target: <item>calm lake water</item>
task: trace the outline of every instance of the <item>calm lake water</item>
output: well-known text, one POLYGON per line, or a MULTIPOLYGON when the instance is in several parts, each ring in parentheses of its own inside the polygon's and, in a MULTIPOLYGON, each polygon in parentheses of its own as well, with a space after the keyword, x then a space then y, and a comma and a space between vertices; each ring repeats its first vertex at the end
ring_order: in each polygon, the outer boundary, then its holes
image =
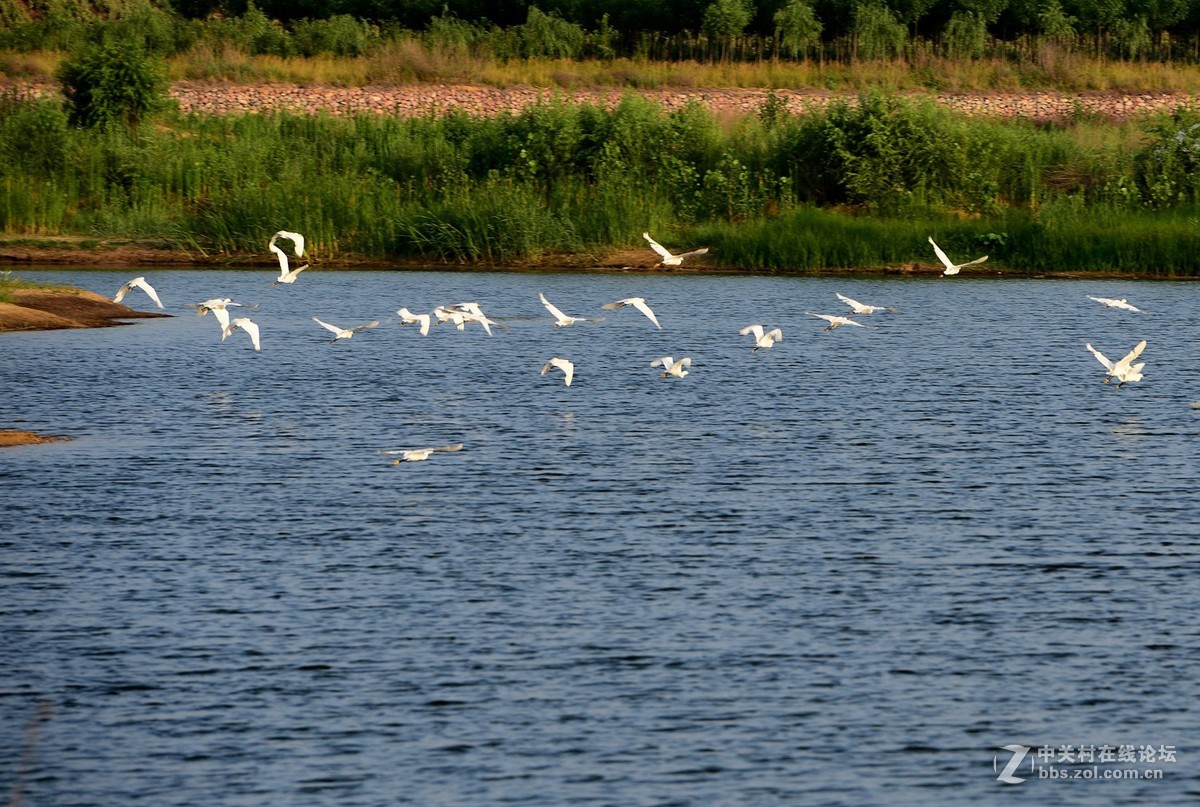
MULTIPOLYGON (((309 271, 293 286, 269 287, 270 269, 243 271, 144 271, 174 317, 101 330, 0 334, 0 426, 74 436, 71 442, 7 449, 0 455, 0 626, 0 789, 21 788, 25 805, 664 805, 1195 804, 1200 796, 1200 501, 1196 495, 1200 412, 1200 298, 1194 284, 1097 281, 309 271), (394 311, 476 300, 506 331, 397 328, 394 311), (185 307, 214 295, 257 304, 263 351, 185 307), (1114 390, 1084 342, 1117 359, 1145 338, 1145 381, 1114 390), (846 313, 834 292, 897 309, 827 333, 809 313, 846 313), (394 467, 376 451, 457 443, 465 449, 394 467), (784 342, 756 354, 738 329, 753 322, 784 329, 784 342), (380 327, 334 345, 312 316, 349 327, 380 318, 380 327), (643 295, 665 326, 660 332, 633 308, 601 312, 603 302, 643 295), (569 314, 608 319, 552 330, 538 291, 569 314), (664 355, 694 359, 689 377, 661 379, 649 361, 664 355), (553 355, 576 362, 574 386, 538 370, 553 355), (1153 749, 1132 765, 1101 759, 1102 746, 1153 749), (1011 785, 997 780, 1012 755, 1003 745, 1031 746, 1011 785), (1095 747, 1095 767, 1058 761, 1064 745, 1095 747), (1147 314, 1105 310, 1084 295, 1127 297, 1147 314), (27 728, 42 702, 53 708, 33 743, 27 728), (1162 771, 1162 779, 1111 780, 1125 770, 1162 771)), ((23 271, 24 276, 112 293, 136 271, 23 271)))

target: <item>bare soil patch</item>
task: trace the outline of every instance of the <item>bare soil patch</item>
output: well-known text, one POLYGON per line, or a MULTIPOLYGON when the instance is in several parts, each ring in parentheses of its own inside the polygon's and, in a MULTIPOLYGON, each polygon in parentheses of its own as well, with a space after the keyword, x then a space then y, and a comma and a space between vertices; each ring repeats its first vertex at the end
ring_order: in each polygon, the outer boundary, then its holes
POLYGON ((68 287, 18 289, 11 291, 11 302, 0 304, 0 331, 45 330, 53 329, 106 327, 125 324, 119 320, 164 317, 169 314, 138 311, 91 292, 68 287))
POLYGON ((74 236, 52 236, 33 239, 12 237, 0 239, 0 264, 13 265, 56 265, 67 264, 100 267, 109 266, 118 267, 140 265, 203 265, 217 262, 203 256, 199 256, 160 242, 149 243, 126 240, 105 241, 74 236))
POLYGON ((62 441, 70 439, 62 436, 52 436, 40 435, 29 431, 0 429, 0 447, 6 447, 62 441))

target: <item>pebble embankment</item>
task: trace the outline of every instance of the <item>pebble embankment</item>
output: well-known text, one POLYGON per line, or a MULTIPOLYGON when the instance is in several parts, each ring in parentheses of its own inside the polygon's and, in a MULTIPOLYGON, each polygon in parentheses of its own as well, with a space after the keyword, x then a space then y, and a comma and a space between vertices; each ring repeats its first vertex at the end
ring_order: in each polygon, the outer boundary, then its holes
MULTIPOLYGON (((768 90, 736 88, 708 89, 549 89, 522 87, 499 88, 461 85, 420 84, 356 87, 307 86, 283 83, 248 85, 201 82, 176 82, 170 92, 182 111, 212 114, 241 114, 275 110, 345 114, 365 111, 404 116, 417 116, 460 109, 474 115, 492 115, 519 110, 543 100, 554 98, 613 107, 628 93, 635 92, 672 110, 696 100, 720 115, 754 114, 768 97, 768 90)), ((1054 92, 999 92, 991 93, 933 93, 934 100, 967 114, 1038 120, 1063 120, 1075 115, 1094 115, 1113 121, 1200 104, 1199 94, 1150 92, 1127 93, 1111 92, 1062 93, 1054 92)), ((855 96, 815 90, 774 89, 774 94, 794 112, 855 96)), ((39 95, 57 94, 56 84, 17 82, 17 90, 39 95)))

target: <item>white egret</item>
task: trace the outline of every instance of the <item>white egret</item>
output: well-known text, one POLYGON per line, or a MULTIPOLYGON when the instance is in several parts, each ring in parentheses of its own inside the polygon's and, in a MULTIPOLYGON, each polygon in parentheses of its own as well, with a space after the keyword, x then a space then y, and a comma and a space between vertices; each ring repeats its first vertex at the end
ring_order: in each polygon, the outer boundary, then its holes
POLYGON ((709 247, 704 247, 676 255, 670 252, 657 242, 647 233, 643 233, 644 239, 649 242, 650 247, 663 259, 655 266, 680 266, 685 258, 694 255, 701 255, 705 254, 709 251, 709 247))
POLYGON ((433 316, 438 320, 438 324, 446 322, 452 322, 458 330, 464 330, 467 319, 464 312, 445 306, 438 306, 432 312, 433 316))
POLYGON ((989 256, 985 256, 960 264, 954 264, 937 244, 933 241, 932 237, 928 237, 928 241, 933 247, 936 254, 945 267, 942 276, 957 275, 963 267, 981 263, 987 260, 989 256))
POLYGON ((1087 294, 1089 299, 1103 304, 1103 309, 1114 308, 1136 312, 1144 312, 1140 309, 1128 303, 1125 298, 1117 299, 1112 298, 1096 297, 1087 294))
POLYGON ((213 298, 190 306, 197 309, 197 314, 201 316, 205 315, 211 311, 215 311, 229 307, 237 307, 258 308, 257 304, 250 305, 246 305, 234 302, 231 298, 213 298))
POLYGON ((755 347, 751 349, 753 353, 760 349, 771 348, 773 344, 782 340, 782 330, 778 328, 766 332, 761 324, 753 324, 745 327, 739 331, 739 335, 753 335, 755 342, 755 347))
POLYGON ((144 276, 138 276, 127 282, 119 289, 112 302, 120 303, 125 296, 136 287, 142 289, 160 309, 164 307, 155 289, 145 280, 144 276))
POLYGON ((833 315, 817 314, 810 312, 805 312, 812 316, 826 320, 830 323, 823 331, 828 332, 837 327, 844 325, 848 325, 860 327, 868 327, 845 316, 833 315))
POLYGON ((1142 369, 1145 363, 1132 364, 1133 360, 1137 358, 1145 349, 1147 342, 1142 339, 1129 353, 1116 363, 1112 362, 1101 353, 1088 343, 1086 347, 1106 369, 1105 385, 1114 377, 1118 379, 1117 389, 1127 383, 1139 381, 1143 378, 1142 369))
POLYGON ((853 309, 853 313, 857 315, 868 315, 880 311, 891 311, 885 307, 865 304, 836 292, 835 293, 838 299, 845 303, 853 309))
POLYGON ((269 244, 269 250, 277 256, 280 268, 280 276, 272 283, 272 287, 279 283, 290 284, 294 283, 299 273, 309 268, 307 264, 289 272, 289 263, 286 253, 275 244, 279 238, 286 238, 292 240, 294 245, 294 253, 296 257, 303 257, 305 242, 304 236, 298 233, 286 231, 279 231, 271 237, 269 244))
POLYGON ((634 297, 617 301, 603 305, 602 308, 608 310, 618 309, 625 306, 632 306, 645 315, 659 329, 663 329, 654 313, 646 303, 643 297, 634 297))
POLYGON ((240 307, 257 308, 257 305, 247 306, 235 302, 230 298, 213 298, 191 306, 197 309, 198 315, 203 316, 211 312, 218 321, 222 331, 222 341, 226 338, 225 330, 230 325, 230 318, 227 308, 231 306, 240 307))
POLYGON ((543 305, 555 319, 552 327, 556 328, 568 326, 576 322, 586 322, 597 323, 603 321, 603 318, 581 318, 567 315, 547 300, 543 293, 539 293, 539 297, 543 305))
POLYGON ((551 369, 556 368, 562 371, 565 377, 565 385, 569 387, 572 383, 574 372, 574 363, 568 360, 556 356, 545 363, 541 370, 541 375, 545 375, 551 369))
MULTIPOLYGON (((281 269, 281 273, 279 277, 270 284, 274 286, 280 283, 289 284, 293 284, 299 274, 310 267, 307 263, 297 268, 289 271, 285 269, 281 269)), ((283 260, 286 261, 285 257, 283 260)))
POLYGON ((344 329, 334 325, 325 322, 314 316, 312 319, 322 326, 335 334, 335 336, 331 343, 336 343, 336 341, 343 339, 350 339, 357 331, 374 328, 379 324, 378 320, 372 322, 367 324, 348 329, 344 329))
POLYGON ((422 461, 428 459, 431 454, 442 452, 456 452, 462 450, 464 444, 459 443, 447 446, 413 449, 384 450, 377 453, 384 455, 399 455, 399 459, 392 460, 394 465, 398 465, 403 462, 422 461))
POLYGON ((250 337, 256 352, 261 350, 259 326, 248 318, 242 317, 233 320, 223 329, 222 341, 236 330, 240 329, 245 331, 250 337))
POLYGON ((506 327, 488 318, 482 311, 478 303, 474 302, 465 302, 449 307, 453 311, 457 311, 462 315, 463 325, 460 325, 456 320, 456 324, 461 331, 466 322, 474 321, 481 324, 489 336, 492 336, 491 326, 494 325, 501 328, 507 329, 506 327))
POLYGON ((402 307, 395 312, 401 317, 401 326, 408 324, 420 324, 420 333, 424 336, 428 335, 431 319, 430 314, 414 314, 405 307, 402 307))
POLYGON ((683 357, 677 362, 673 361, 673 357, 667 356, 651 361, 649 366, 656 367, 662 367, 664 371, 659 378, 665 378, 669 375, 682 378, 689 374, 687 368, 691 366, 692 361, 690 357, 683 357))

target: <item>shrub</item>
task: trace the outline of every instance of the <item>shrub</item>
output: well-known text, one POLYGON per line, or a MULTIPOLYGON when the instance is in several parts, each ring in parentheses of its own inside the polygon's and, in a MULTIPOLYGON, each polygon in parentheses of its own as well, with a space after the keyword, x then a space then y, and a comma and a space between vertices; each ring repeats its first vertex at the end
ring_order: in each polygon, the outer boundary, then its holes
POLYGON ((518 38, 521 56, 525 58, 576 58, 581 55, 586 36, 585 31, 579 26, 564 20, 556 14, 545 14, 535 6, 529 6, 526 22, 522 25, 517 27, 515 33, 518 38))
POLYGON ((67 59, 61 64, 57 72, 72 124, 102 128, 119 123, 134 125, 167 105, 167 86, 166 69, 161 59, 149 53, 137 42, 102 41, 88 46, 80 53, 67 59))
POLYGON ((46 179, 62 171, 67 148, 68 128, 67 117, 56 104, 44 100, 24 99, 12 92, 0 97, 0 176, 14 176, 27 172, 40 179, 46 179))
POLYGON ((1192 111, 1180 110, 1168 118, 1149 122, 1146 127, 1153 138, 1146 148, 1135 157, 1135 178, 1143 203, 1151 207, 1162 208, 1182 203, 1200 201, 1200 115, 1192 111))
POLYGON ((371 47, 381 40, 378 27, 357 20, 349 15, 341 14, 320 20, 303 20, 296 23, 293 32, 293 45, 302 56, 313 56, 319 54, 326 54, 344 57, 355 57, 363 55, 371 47))

